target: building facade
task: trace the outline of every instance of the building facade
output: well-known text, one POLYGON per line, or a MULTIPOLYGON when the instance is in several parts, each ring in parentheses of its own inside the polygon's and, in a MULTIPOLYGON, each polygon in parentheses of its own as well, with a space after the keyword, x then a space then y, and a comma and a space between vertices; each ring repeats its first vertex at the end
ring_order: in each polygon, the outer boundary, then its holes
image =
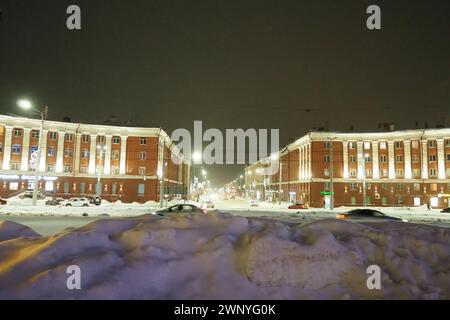
MULTIPOLYGON (((164 194, 171 196, 186 196, 189 179, 189 164, 161 128, 141 128, 83 124, 49 121, 45 121, 41 145, 39 190, 46 195, 68 198, 74 196, 99 194, 105 199, 111 201, 120 200, 124 202, 144 202, 150 200, 159 201, 162 175, 164 176, 164 194)), ((39 140, 40 120, 0 115, 0 196, 6 198, 27 190, 32 190, 34 185, 35 166, 39 140)))
POLYGON ((360 206, 364 204, 364 193, 366 205, 379 206, 417 206, 429 203, 432 207, 450 207, 450 128, 442 129, 418 130, 366 133, 311 132, 288 146, 275 156, 279 161, 279 169, 276 174, 264 175, 262 169, 268 166, 273 159, 262 159, 246 168, 245 179, 247 192, 252 198, 265 199, 271 201, 307 202, 311 207, 324 207, 331 201, 331 189, 333 189, 334 206, 360 206))

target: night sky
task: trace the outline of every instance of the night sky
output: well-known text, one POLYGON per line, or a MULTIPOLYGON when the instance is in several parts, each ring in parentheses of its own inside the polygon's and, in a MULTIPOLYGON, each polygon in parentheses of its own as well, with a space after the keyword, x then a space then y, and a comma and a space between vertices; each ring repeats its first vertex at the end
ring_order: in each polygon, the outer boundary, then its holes
MULTIPOLYGON (((16 99, 26 96, 38 105, 49 105, 49 118, 57 121, 68 115, 73 121, 100 124, 114 116, 120 121, 134 121, 143 126, 164 127, 169 133, 176 128, 192 129, 194 120, 202 120, 205 128, 280 128, 282 146, 315 127, 325 126, 330 130, 376 131, 380 122, 394 122, 397 129, 419 128, 450 124, 450 1, 322 1, 318 0, 272 1, 211 1, 95 0, 47 1, 0 0, 0 114, 23 114, 15 105, 16 99), (66 27, 66 7, 72 4, 80 5, 82 12, 82 31, 69 31, 66 27), (371 31, 366 28, 366 7, 371 4, 380 5, 382 14, 382 30, 371 31)), ((212 182, 217 186, 237 176, 243 166, 216 166, 208 168, 212 182)))

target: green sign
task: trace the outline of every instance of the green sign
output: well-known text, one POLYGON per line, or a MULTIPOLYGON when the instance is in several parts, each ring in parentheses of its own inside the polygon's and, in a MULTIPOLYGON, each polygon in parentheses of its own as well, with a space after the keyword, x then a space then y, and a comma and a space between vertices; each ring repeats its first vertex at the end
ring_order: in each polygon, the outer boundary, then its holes
MULTIPOLYGON (((331 192, 329 191, 321 191, 321 195, 331 195, 331 192)), ((334 192, 333 193, 334 195, 334 192)))

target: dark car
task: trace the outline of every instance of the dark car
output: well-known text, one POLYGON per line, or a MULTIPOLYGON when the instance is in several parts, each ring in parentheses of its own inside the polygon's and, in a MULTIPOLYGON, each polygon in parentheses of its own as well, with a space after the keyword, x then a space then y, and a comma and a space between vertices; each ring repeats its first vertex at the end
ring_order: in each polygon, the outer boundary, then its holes
POLYGON ((396 217, 389 216, 377 210, 369 209, 355 209, 344 213, 340 213, 336 215, 337 220, 338 219, 353 220, 385 220, 400 221, 407 222, 407 220, 396 217))
POLYGON ((287 208, 290 209, 307 209, 309 208, 308 204, 304 203, 296 203, 291 205, 287 208))
POLYGON ((7 204, 7 200, 5 200, 0 198, 0 205, 6 205, 7 204))
POLYGON ((54 199, 47 200, 45 203, 45 205, 50 206, 56 206, 61 205, 64 200, 65 199, 59 198, 52 198, 54 199))
POLYGON ((441 209, 441 213, 450 213, 450 207, 446 207, 448 208, 444 208, 442 211, 441 209))
POLYGON ((190 204, 177 204, 179 205, 174 205, 168 208, 154 212, 153 214, 161 215, 161 216, 178 214, 193 213, 199 213, 204 214, 205 212, 206 211, 194 205, 190 204))

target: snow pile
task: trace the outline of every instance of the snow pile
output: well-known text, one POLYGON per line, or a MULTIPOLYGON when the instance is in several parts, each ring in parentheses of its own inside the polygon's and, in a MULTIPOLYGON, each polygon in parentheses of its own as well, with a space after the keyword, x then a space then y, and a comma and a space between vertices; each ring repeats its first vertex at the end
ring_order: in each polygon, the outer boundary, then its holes
MULTIPOLYGON (((172 217, 163 217, 151 215, 121 220, 115 219, 98 220, 78 229, 67 230, 50 237, 36 237, 32 234, 0 243, 0 299, 22 298, 67 299, 305 299, 329 298, 346 299, 369 298, 408 298, 429 299, 450 298, 450 230, 442 228, 404 224, 393 225, 377 224, 376 228, 334 219, 327 219, 301 225, 251 218, 237 217, 221 213, 211 213, 204 215, 187 215, 172 217), (369 290, 366 285, 368 276, 367 267, 374 264, 381 268, 381 290, 369 290), (66 283, 69 276, 66 272, 69 265, 78 265, 81 271, 81 290, 69 290, 66 283)), ((0 227, 0 239, 4 237, 0 227)))
POLYGON ((20 224, 10 221, 0 221, 0 242, 5 241, 10 239, 14 239, 20 237, 37 237, 40 235, 30 228, 20 224))

